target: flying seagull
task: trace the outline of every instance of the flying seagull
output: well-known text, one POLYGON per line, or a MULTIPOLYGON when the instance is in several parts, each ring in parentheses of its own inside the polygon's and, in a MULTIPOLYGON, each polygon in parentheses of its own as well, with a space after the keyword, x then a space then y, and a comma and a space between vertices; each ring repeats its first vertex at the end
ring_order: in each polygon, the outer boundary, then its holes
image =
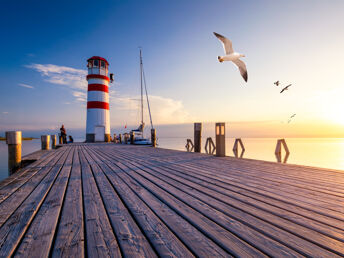
POLYGON ((223 45, 225 52, 225 56, 218 56, 218 58, 219 62, 228 61, 232 61, 239 69, 240 73, 245 81, 247 82, 248 78, 247 70, 245 64, 242 60, 238 59, 241 57, 245 57, 245 55, 236 52, 235 53, 233 49, 231 40, 230 40, 223 36, 215 32, 214 31, 214 35, 223 43, 223 45))
POLYGON ((280 93, 282 93, 286 90, 288 90, 288 88, 293 84, 290 84, 288 85, 281 90, 280 93))
POLYGON ((288 121, 288 124, 291 122, 292 118, 296 116, 296 114, 294 114, 291 116, 290 117, 288 121))
POLYGON ((278 81, 277 81, 273 83, 277 86, 279 86, 280 82, 278 81))

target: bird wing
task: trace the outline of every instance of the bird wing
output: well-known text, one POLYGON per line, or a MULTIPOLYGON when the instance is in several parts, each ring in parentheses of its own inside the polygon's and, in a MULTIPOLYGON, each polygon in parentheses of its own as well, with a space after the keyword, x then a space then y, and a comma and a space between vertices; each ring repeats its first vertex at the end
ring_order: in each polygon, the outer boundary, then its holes
POLYGON ((234 60, 233 63, 237 65, 239 69, 240 73, 246 82, 247 82, 248 78, 248 75, 245 63, 242 60, 238 59, 236 60, 234 60))
POLYGON ((279 92, 282 93, 286 90, 286 87, 284 88, 279 92))
POLYGON ((215 32, 214 31, 214 35, 222 42, 226 55, 228 55, 234 52, 233 49, 231 40, 230 40, 223 36, 215 32))

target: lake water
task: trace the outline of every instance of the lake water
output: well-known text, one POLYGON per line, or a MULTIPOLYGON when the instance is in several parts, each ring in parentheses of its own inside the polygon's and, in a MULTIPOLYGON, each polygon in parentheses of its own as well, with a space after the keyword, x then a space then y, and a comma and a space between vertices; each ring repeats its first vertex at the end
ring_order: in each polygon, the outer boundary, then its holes
MULTIPOLYGON (((344 170, 344 138, 288 138, 286 140, 290 153, 287 163, 336 169, 344 170)), ((276 143, 276 138, 242 138, 246 150, 243 157, 246 158, 263 160, 276 162, 276 158, 274 154, 276 143)), ((160 148, 165 148, 185 151, 186 138, 159 138, 158 143, 160 148)), ((6 143, 4 141, 0 141, 0 181, 8 176, 8 152, 6 143)), ((40 149, 40 139, 36 139, 31 141, 23 141, 22 148, 22 156, 28 154, 40 149)), ((234 138, 226 138, 226 155, 233 156, 232 150, 234 142, 234 138)), ((206 139, 202 139, 202 152, 204 152, 204 146, 206 139)), ((75 139, 75 141, 82 141, 81 137, 80 139, 75 139)))

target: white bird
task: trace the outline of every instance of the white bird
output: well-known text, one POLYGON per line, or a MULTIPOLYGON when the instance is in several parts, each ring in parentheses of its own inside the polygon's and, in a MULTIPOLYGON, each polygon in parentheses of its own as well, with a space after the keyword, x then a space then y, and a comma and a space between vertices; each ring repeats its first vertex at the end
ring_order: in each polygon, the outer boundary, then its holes
POLYGON ((218 56, 218 58, 219 62, 228 61, 232 61, 239 69, 240 73, 247 83, 248 77, 247 71, 245 63, 241 60, 238 58, 242 57, 245 57, 245 55, 236 52, 235 53, 233 49, 231 40, 230 40, 223 36, 215 32, 214 31, 214 35, 222 42, 225 52, 225 56, 218 56))

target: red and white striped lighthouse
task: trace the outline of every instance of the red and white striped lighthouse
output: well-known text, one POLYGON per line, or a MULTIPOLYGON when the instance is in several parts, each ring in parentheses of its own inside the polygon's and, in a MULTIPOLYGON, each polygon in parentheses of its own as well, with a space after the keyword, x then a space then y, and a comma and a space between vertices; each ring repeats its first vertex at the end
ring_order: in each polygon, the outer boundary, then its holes
POLYGON ((97 141, 102 142, 110 142, 110 128, 109 105, 109 94, 108 85, 110 80, 108 76, 108 68, 109 64, 106 59, 98 56, 93 56, 87 60, 88 62, 88 74, 86 78, 88 82, 87 110, 86 131, 86 142, 93 142, 97 141))

